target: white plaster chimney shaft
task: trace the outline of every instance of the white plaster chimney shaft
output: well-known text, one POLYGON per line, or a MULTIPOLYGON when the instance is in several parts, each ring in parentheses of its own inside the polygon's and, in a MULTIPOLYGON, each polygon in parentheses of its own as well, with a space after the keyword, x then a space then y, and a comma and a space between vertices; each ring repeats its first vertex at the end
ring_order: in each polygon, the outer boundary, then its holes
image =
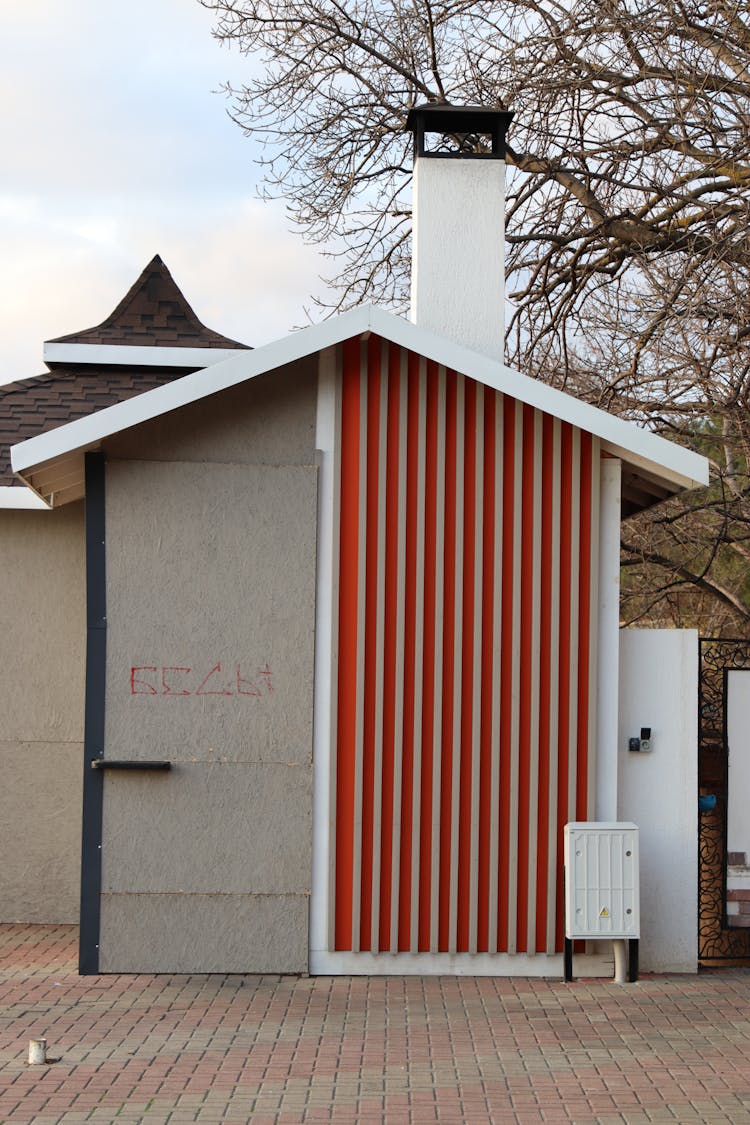
POLYGON ((413 180, 413 234, 410 320, 415 323, 501 361, 504 355, 504 281, 505 135, 512 113, 480 107, 425 106, 412 109, 407 124, 415 132, 415 156, 413 180), (424 132, 454 136, 485 134, 491 138, 491 155, 458 155, 424 151, 424 132))

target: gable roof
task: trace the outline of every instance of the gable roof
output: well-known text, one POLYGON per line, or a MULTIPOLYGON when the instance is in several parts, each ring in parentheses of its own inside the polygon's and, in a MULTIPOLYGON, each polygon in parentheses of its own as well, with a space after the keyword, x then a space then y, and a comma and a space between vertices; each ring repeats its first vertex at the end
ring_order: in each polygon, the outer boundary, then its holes
POLYGON ((352 338, 372 333, 600 437, 603 451, 623 460, 624 513, 628 515, 679 491, 708 483, 708 464, 705 458, 484 356, 376 307, 365 305, 312 327, 308 327, 254 351, 245 352, 129 400, 14 446, 11 452, 14 471, 50 505, 63 503, 84 495, 84 452, 98 448, 107 437, 352 338))
POLYGON ((237 342, 203 325, 186 299, 160 256, 156 254, 109 316, 97 326, 61 336, 47 342, 48 344, 133 345, 145 345, 151 347, 173 347, 247 349, 248 345, 237 342))

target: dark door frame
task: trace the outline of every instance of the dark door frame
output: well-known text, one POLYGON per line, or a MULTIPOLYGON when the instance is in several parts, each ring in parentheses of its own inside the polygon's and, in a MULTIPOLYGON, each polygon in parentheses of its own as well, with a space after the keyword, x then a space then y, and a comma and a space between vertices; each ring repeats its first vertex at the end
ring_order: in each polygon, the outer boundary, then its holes
POLYGON ((106 599, 105 490, 105 461, 102 453, 88 452, 85 456, 86 497, 85 502, 87 633, 86 666, 81 882, 79 948, 79 973, 85 975, 99 973, 100 903, 102 863, 102 840, 103 773, 92 768, 93 761, 103 758, 104 736, 106 645, 107 633, 106 599))

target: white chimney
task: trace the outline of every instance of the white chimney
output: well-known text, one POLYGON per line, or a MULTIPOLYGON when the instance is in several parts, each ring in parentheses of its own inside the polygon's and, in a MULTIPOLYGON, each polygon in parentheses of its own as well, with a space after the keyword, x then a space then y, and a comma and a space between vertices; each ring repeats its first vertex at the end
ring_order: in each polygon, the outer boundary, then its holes
POLYGON ((413 230, 410 320, 415 323, 501 361, 504 353, 504 251, 505 139, 512 112, 475 106, 428 105, 412 108, 407 119, 407 128, 414 132, 413 230), (439 134, 438 149, 425 150, 425 134, 439 134), (471 151, 478 136, 486 138, 485 152, 471 151), (452 144, 452 151, 440 151, 440 142, 452 144))

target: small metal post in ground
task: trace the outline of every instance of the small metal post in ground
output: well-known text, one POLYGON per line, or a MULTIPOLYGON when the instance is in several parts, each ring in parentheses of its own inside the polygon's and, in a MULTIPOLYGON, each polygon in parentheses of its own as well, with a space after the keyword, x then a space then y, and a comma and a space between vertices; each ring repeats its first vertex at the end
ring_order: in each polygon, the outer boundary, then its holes
POLYGON ((29 1065, 45 1065, 47 1060, 46 1056, 47 1040, 43 1038, 41 1039, 33 1039, 29 1041, 28 1061, 29 1065))

